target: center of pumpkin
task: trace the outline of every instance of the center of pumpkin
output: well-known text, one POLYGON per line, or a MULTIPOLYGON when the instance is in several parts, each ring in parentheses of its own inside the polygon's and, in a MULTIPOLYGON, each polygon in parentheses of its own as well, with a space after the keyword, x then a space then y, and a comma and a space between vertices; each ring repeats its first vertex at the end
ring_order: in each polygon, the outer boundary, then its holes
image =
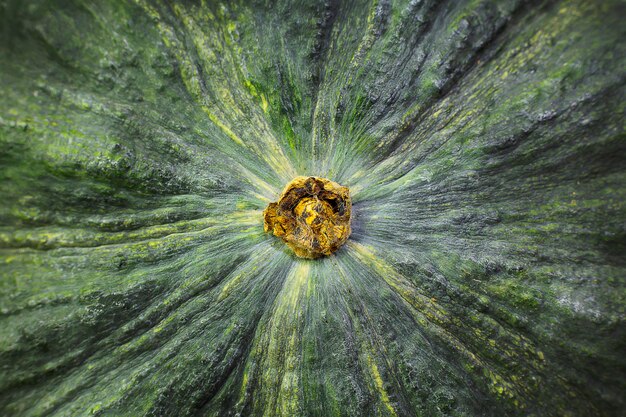
POLYGON ((351 202, 348 188, 327 179, 318 177, 297 177, 286 186, 277 202, 270 203, 264 212, 264 228, 266 232, 271 232, 282 239, 295 253, 299 257, 312 259, 331 254, 344 244, 351 232, 350 224, 351 208, 351 202))

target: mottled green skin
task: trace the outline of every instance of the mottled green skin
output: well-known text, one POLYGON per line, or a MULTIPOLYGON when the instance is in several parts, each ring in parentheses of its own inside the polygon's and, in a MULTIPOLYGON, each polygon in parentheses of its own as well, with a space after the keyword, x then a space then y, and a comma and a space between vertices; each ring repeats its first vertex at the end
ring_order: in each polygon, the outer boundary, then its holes
POLYGON ((168 4, 155 1, 0 1, 0 416, 494 416, 617 416, 626 408, 626 252, 625 5, 619 1, 327 1, 193 1, 168 4), (350 241, 334 255, 314 262, 295 258, 282 242, 263 232, 262 210, 295 175, 318 175, 348 186, 352 190, 354 217, 350 241))

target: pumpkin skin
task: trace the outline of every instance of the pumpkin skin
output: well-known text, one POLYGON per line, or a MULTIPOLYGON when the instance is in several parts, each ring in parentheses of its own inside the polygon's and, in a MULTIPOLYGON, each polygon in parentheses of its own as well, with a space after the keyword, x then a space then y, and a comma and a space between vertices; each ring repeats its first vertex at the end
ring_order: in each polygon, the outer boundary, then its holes
POLYGON ((10 416, 611 416, 625 409, 625 250, 624 7, 620 1, 259 1, 137 2, 57 1, 2 1, 0 81, 0 414, 10 416), (263 232, 263 211, 297 175, 325 177, 350 188, 353 205, 352 235, 334 255, 314 260, 298 259, 282 242, 263 232))

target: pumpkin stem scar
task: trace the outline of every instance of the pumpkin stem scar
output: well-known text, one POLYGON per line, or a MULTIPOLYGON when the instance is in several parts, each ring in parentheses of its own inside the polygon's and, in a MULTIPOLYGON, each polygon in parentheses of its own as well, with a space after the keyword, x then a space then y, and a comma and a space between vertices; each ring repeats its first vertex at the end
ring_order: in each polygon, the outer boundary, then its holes
POLYGON ((295 178, 287 184, 278 201, 269 204, 264 211, 264 231, 272 233, 283 240, 294 252, 298 257, 312 259, 332 254, 342 245, 346 242, 350 234, 351 202, 349 189, 325 178, 300 176, 295 178))

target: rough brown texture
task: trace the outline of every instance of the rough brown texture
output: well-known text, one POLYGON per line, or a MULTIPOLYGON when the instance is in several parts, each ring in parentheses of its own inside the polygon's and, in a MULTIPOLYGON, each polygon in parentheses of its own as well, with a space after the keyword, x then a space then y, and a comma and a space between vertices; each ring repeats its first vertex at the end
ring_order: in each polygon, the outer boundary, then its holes
POLYGON ((313 177, 296 177, 285 188, 278 202, 270 203, 264 211, 264 228, 266 232, 271 232, 285 241, 298 257, 312 259, 333 253, 346 241, 351 232, 350 226, 351 202, 348 188, 323 178, 313 177))

